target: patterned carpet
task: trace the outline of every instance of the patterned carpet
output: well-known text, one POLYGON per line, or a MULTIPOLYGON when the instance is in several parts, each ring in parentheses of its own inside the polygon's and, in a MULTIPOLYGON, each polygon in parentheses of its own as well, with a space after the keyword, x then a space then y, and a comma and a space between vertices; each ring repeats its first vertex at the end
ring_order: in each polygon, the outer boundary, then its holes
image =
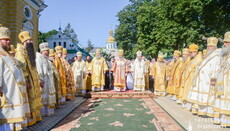
POLYGON ((92 101, 93 102, 90 106, 89 110, 80 117, 77 121, 74 128, 71 129, 71 131, 153 131, 157 130, 157 129, 153 121, 155 118, 154 114, 150 113, 151 111, 143 100, 144 99, 99 99, 92 101))

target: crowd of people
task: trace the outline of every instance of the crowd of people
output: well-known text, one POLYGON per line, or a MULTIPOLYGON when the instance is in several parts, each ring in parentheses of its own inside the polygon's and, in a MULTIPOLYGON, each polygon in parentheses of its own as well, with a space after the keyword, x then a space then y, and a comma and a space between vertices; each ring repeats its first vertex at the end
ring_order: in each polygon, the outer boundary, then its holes
POLYGON ((198 45, 192 44, 182 50, 182 55, 180 50, 174 50, 173 59, 169 61, 164 59, 164 54, 159 54, 157 60, 147 61, 140 50, 136 54, 136 59, 131 61, 124 58, 124 50, 120 49, 117 56, 108 61, 102 56, 100 48, 95 51, 95 56, 91 61, 91 56, 87 56, 85 62, 82 58, 82 52, 77 52, 75 61, 70 65, 66 59, 67 55, 67 50, 61 46, 56 46, 55 49, 50 49, 47 42, 39 44, 40 52, 35 52, 33 41, 28 31, 22 31, 18 36, 21 42, 17 44, 16 48, 10 44, 10 30, 5 27, 0 27, 0 130, 20 130, 37 122, 42 120, 42 116, 50 116, 54 114, 55 108, 79 95, 86 95, 87 92, 92 91, 114 90, 119 92, 128 90, 141 91, 149 90, 153 91, 156 96, 164 96, 169 95, 170 99, 182 105, 182 108, 190 111, 195 115, 213 117, 215 124, 219 124, 223 126, 230 126, 230 89, 229 80, 230 54, 230 31, 224 35, 224 45, 222 49, 217 48, 218 39, 215 37, 209 37, 207 40, 207 49, 200 53, 198 45))

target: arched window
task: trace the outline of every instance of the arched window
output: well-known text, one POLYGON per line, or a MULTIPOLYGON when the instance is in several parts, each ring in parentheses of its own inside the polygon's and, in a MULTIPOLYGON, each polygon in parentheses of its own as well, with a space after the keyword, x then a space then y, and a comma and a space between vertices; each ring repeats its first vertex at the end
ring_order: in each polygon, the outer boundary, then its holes
POLYGON ((59 42, 59 46, 61 46, 61 42, 59 42))

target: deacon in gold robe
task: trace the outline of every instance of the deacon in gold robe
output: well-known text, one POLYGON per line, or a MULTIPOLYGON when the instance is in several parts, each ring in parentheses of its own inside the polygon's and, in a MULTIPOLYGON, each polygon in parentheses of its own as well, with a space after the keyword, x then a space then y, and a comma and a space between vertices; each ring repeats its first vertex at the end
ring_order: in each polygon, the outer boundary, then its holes
POLYGON ((176 88, 174 84, 174 81, 175 83, 177 79, 178 80, 180 76, 179 75, 179 70, 176 70, 181 62, 183 60, 180 58, 181 52, 179 50, 175 50, 174 53, 173 59, 174 63, 172 67, 170 77, 169 75, 169 80, 167 90, 167 94, 168 92, 171 96, 170 100, 171 99, 172 100, 176 100, 175 88, 176 88))
POLYGON ((135 54, 137 54, 137 58, 135 60, 133 64, 133 68, 132 70, 134 74, 133 77, 134 75, 134 91, 145 91, 145 86, 146 88, 145 81, 145 77, 148 72, 147 71, 146 63, 142 58, 142 53, 143 52, 139 51, 135 54))
POLYGON ((60 102, 61 102, 62 105, 66 100, 66 91, 67 93, 66 88, 66 75, 65 71, 66 72, 64 67, 63 67, 61 59, 62 57, 62 53, 63 47, 61 46, 56 46, 55 49, 56 53, 54 53, 54 64, 56 68, 58 71, 60 78, 60 82, 61 90, 62 98, 60 102))
POLYGON ((23 72, 22 71, 22 67, 23 65, 16 60, 9 52, 11 48, 10 45, 10 31, 8 28, 4 27, 0 27, 0 113, 0 130, 2 131, 15 130, 21 130, 22 128, 21 123, 26 121, 26 117, 30 117, 30 112, 27 93, 26 90, 26 84, 23 72))
POLYGON ((86 65, 84 60, 82 60, 82 52, 77 52, 77 59, 73 64, 72 68, 74 75, 74 80, 76 87, 75 86, 77 95, 81 94, 85 95, 86 91, 86 89, 84 85, 85 81, 84 83, 84 79, 87 73, 86 65))
POLYGON ((33 42, 31 36, 30 36, 28 31, 22 31, 19 35, 18 37, 22 43, 17 45, 15 57, 16 58, 23 64, 24 64, 23 72, 26 80, 27 92, 28 94, 30 107, 31 117, 28 118, 26 123, 23 124, 23 126, 29 126, 35 124, 36 122, 41 120, 41 116, 40 109, 43 108, 41 92, 41 87, 43 88, 44 83, 43 80, 40 80, 38 74, 36 67, 36 61, 35 63, 36 56, 35 54, 33 42))
POLYGON ((154 81, 154 94, 158 96, 165 96, 166 94, 166 67, 164 62, 164 58, 163 54, 159 54, 161 55, 158 55, 157 63, 156 61, 152 68, 150 74, 152 77, 154 81))
POLYGON ((124 58, 123 53, 124 55, 124 51, 125 50, 121 49, 119 50, 118 51, 118 57, 114 63, 112 68, 111 70, 114 74, 114 90, 117 91, 126 91, 126 75, 128 71, 128 67, 127 60, 124 58))
POLYGON ((212 82, 211 80, 211 85, 216 86, 215 89, 216 93, 215 104, 213 107, 214 111, 216 112, 215 115, 214 122, 215 124, 219 124, 222 126, 226 127, 230 127, 230 31, 225 33, 223 43, 224 41, 224 46, 222 50, 220 69, 219 69, 217 77, 217 81, 215 81, 215 78, 212 82))
POLYGON ((213 117, 214 115, 212 108, 214 101, 215 92, 214 94, 214 88, 210 83, 212 79, 217 79, 217 73, 220 67, 221 50, 217 48, 218 39, 215 37, 211 37, 207 39, 207 49, 208 51, 206 57, 200 64, 197 68, 196 71, 194 78, 192 87, 189 93, 189 95, 187 101, 193 103, 193 108, 192 110, 194 114, 197 114, 197 110, 198 111, 198 115, 213 117))
POLYGON ((86 63, 85 61, 86 65, 87 75, 86 74, 85 81, 85 88, 88 92, 89 91, 92 89, 92 80, 90 71, 91 61, 91 57, 89 56, 86 57, 86 63))
POLYGON ((56 106, 60 106, 62 97, 61 88, 61 82, 59 73, 57 69, 54 64, 55 57, 54 53, 54 49, 50 49, 49 52, 49 59, 51 62, 51 67, 52 73, 54 80, 54 84, 56 92, 56 104, 57 102, 56 106))
POLYGON ((92 77, 92 91, 102 91, 104 90, 105 80, 105 74, 107 70, 108 72, 108 67, 104 58, 104 57, 101 56, 101 52, 100 49, 97 49, 96 51, 96 55, 93 59, 91 63, 91 65, 89 69, 91 71, 92 77))
POLYGON ((68 100, 72 99, 74 97, 76 90, 74 80, 74 75, 71 67, 67 60, 66 61, 67 55, 67 49, 65 48, 63 48, 61 61, 64 68, 65 68, 66 78, 66 92, 67 90, 66 99, 68 100))
POLYGON ((186 110, 191 110, 192 103, 188 102, 187 99, 188 101, 188 96, 193 84, 194 74, 195 76, 195 71, 197 67, 202 61, 202 54, 200 51, 198 54, 198 45, 194 44, 192 44, 189 46, 190 56, 191 59, 185 68, 185 70, 182 77, 182 83, 181 88, 183 88, 182 97, 181 95, 182 101, 181 100, 182 104, 182 108, 186 110))
POLYGON ((41 110, 42 115, 45 116, 49 116, 53 114, 54 114, 54 110, 56 102, 56 90, 54 84, 54 80, 53 73, 51 68, 51 64, 52 64, 49 60, 49 45, 46 41, 46 43, 42 43, 39 45, 40 51, 41 53, 36 52, 36 65, 39 76, 40 79, 43 80, 44 84, 44 86, 42 89, 42 99, 43 107, 41 110))
POLYGON ((143 56, 142 59, 145 61, 146 65, 147 70, 146 68, 147 72, 145 75, 145 86, 146 84, 145 89, 148 90, 150 89, 150 84, 149 79, 150 81, 149 76, 149 74, 150 70, 149 72, 150 68, 150 61, 145 58, 147 57, 143 56))
POLYGON ((179 78, 177 79, 176 79, 174 83, 176 84, 174 84, 175 86, 175 93, 177 97, 177 102, 178 104, 182 104, 181 102, 181 98, 183 90, 183 88, 181 88, 182 82, 182 77, 185 70, 185 68, 190 60, 189 51, 189 49, 188 48, 184 48, 182 51, 182 60, 180 64, 179 63, 177 70, 176 68, 176 72, 179 72, 177 77, 179 78))

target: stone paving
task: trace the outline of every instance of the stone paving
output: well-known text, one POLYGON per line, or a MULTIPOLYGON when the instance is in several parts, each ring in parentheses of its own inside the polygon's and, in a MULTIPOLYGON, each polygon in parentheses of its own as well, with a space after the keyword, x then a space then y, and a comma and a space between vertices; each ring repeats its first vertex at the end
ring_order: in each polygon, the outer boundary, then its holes
POLYGON ((192 115, 192 113, 188 111, 182 109, 180 104, 179 106, 175 101, 170 100, 169 97, 158 97, 158 99, 154 99, 154 101, 155 101, 165 110, 179 123, 187 130, 190 131, 225 131, 230 130, 229 128, 222 128, 218 125, 214 125, 212 122, 212 118, 203 118, 196 115, 192 115))
POLYGON ((62 120, 75 109, 85 101, 87 99, 80 97, 74 97, 76 98, 71 99, 73 100, 67 101, 63 104, 57 109, 55 109, 55 114, 51 116, 44 116, 42 120, 42 121, 39 122, 32 126, 28 127, 27 128, 27 129, 22 130, 25 131, 47 131, 51 129, 56 125, 62 120))

